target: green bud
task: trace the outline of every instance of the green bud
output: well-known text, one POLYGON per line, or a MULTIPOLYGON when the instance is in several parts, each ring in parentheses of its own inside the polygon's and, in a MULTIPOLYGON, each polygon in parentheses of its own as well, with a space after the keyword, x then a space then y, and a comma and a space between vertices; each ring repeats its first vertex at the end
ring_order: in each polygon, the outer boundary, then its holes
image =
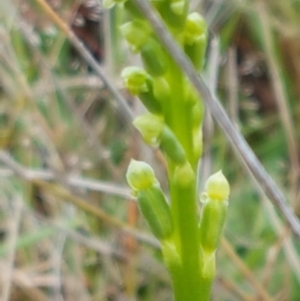
POLYGON ((140 100, 141 100, 144 105, 148 110, 150 112, 154 114, 161 114, 162 112, 161 104, 159 99, 156 97, 154 93, 153 80, 149 78, 146 82, 148 89, 147 91, 143 92, 142 92, 138 95, 140 100))
POLYGON ((153 3, 156 8, 159 12, 162 18, 166 23, 172 30, 177 32, 181 31, 184 27, 186 21, 188 10, 188 1, 184 0, 180 1, 181 0, 174 0, 172 1, 154 1, 153 3))
POLYGON ((230 188, 229 184, 227 180, 223 174, 222 171, 220 171, 214 174, 215 175, 210 176, 206 183, 205 187, 207 194, 209 198, 221 201, 223 200, 227 200, 230 192, 230 188))
POLYGON ((150 36, 151 32, 151 28, 145 21, 136 19, 138 20, 131 21, 124 24, 120 27, 122 33, 125 38, 129 44, 133 52, 138 52, 142 46, 146 43, 150 36))
POLYGON ((194 66, 197 70, 201 70, 203 66, 205 55, 207 40, 207 27, 206 22, 202 16, 195 12, 189 15, 186 22, 184 30, 184 48, 185 52, 192 62, 194 66))
POLYGON ((168 83, 165 79, 164 77, 156 77, 154 78, 153 79, 153 89, 154 95, 160 102, 161 106, 162 106, 170 101, 171 95, 170 87, 168 83))
POLYGON ((132 66, 125 68, 122 72, 121 77, 123 78, 124 84, 124 85, 132 95, 138 95, 141 93, 147 93, 149 90, 147 83, 148 78, 149 80, 149 76, 145 70, 141 68, 132 66))
POLYGON ((159 146, 161 134, 164 126, 164 122, 162 118, 156 115, 150 114, 149 113, 140 116, 135 119, 133 123, 142 136, 144 141, 149 145, 155 147, 159 146))
POLYGON ((192 167, 188 161, 186 161, 183 165, 179 165, 175 168, 174 177, 175 182, 182 187, 182 188, 187 187, 193 183, 195 179, 195 174, 192 167))
POLYGON ((205 61, 205 56, 207 41, 207 36, 204 34, 199 37, 197 41, 196 41, 192 44, 191 45, 187 44, 184 45, 184 50, 187 56, 189 57, 195 68, 198 71, 202 69, 205 61))
POLYGON ((184 0, 172 0, 170 6, 171 11, 175 14, 179 16, 184 14, 185 12, 186 1, 184 0))
POLYGON ((141 46, 140 51, 143 64, 148 73, 152 76, 161 76, 165 74, 168 68, 168 59, 167 55, 165 51, 159 43, 154 39, 149 39, 148 41, 141 46))
POLYGON ((230 188, 228 182, 224 176, 221 171, 219 171, 213 175, 207 180, 205 188, 207 192, 202 194, 201 199, 204 204, 201 211, 200 224, 200 243, 203 250, 206 254, 210 254, 215 251, 219 242, 221 235, 225 222, 227 211, 228 203, 228 199, 230 188))
POLYGON ((202 16, 196 12, 192 12, 187 18, 187 19, 184 30, 184 43, 187 45, 192 45, 200 39, 202 39, 202 37, 207 35, 206 30, 207 32, 207 27, 206 22, 202 16))
POLYGON ((152 187, 144 190, 139 191, 137 198, 138 206, 141 212, 148 224, 153 234, 160 240, 164 240, 169 238, 173 232, 173 226, 171 214, 170 209, 165 196, 161 188, 156 185, 152 187))
POLYGON ((141 161, 137 161, 132 159, 129 165, 127 170, 126 177, 127 181, 131 188, 138 191, 146 189, 152 187, 155 183, 156 185, 157 181, 155 177, 154 172, 150 165, 146 163, 141 161))
POLYGON ((222 200, 222 201, 210 198, 205 194, 202 195, 202 200, 204 200, 204 203, 201 209, 200 223, 199 227, 200 241, 201 247, 206 254, 210 254, 215 252, 219 242, 225 222, 227 211, 228 204, 227 200, 222 200))
POLYGON ((161 137, 160 147, 165 154, 175 163, 178 164, 182 164, 186 162, 186 155, 184 150, 181 144, 171 129, 166 125, 165 125, 162 132, 161 137))
POLYGON ((121 75, 124 81, 124 85, 127 89, 132 95, 137 95, 145 106, 151 113, 158 114, 162 112, 161 106, 159 100, 154 96, 153 80, 149 74, 143 69, 139 67, 128 67, 124 69, 121 75))

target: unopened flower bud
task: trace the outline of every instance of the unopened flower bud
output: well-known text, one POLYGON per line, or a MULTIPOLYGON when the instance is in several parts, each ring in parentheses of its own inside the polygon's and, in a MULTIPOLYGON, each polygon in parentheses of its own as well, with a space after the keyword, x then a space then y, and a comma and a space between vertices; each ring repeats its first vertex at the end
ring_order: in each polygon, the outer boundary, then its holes
POLYGON ((207 35, 203 34, 192 44, 185 44, 184 46, 184 50, 187 56, 189 57, 195 68, 198 71, 202 69, 205 61, 205 56, 207 41, 207 35))
POLYGON ((161 134, 164 126, 164 122, 162 118, 156 115, 152 114, 145 114, 138 117, 134 120, 133 125, 135 126, 142 136, 144 141, 149 145, 155 147, 159 146, 161 134))
POLYGON ((207 41, 207 27, 206 22, 202 16, 195 12, 187 16, 187 21, 185 25, 184 32, 184 50, 187 55, 190 59, 197 70, 201 70, 205 58, 205 54, 207 41))
POLYGON ((161 76, 165 74, 168 68, 168 59, 167 55, 165 51, 158 41, 157 41, 153 38, 147 40, 147 42, 143 44, 140 48, 141 57, 145 68, 150 75, 154 77, 155 76, 161 76))
POLYGON ((180 165, 178 165, 175 169, 174 178, 175 176, 175 182, 182 187, 182 188, 187 187, 193 183, 195 179, 195 174, 192 167, 188 161, 187 160, 184 164, 180 165))
POLYGON ((151 33, 151 28, 147 23, 142 20, 135 20, 126 23, 121 26, 121 31, 123 35, 129 44, 133 52, 138 52, 143 45, 147 42, 151 33))
POLYGON ((146 163, 141 161, 137 161, 132 159, 129 165, 127 170, 126 177, 127 181, 131 188, 138 191, 146 189, 151 187, 155 184, 157 183, 157 179, 155 177, 154 172, 150 165, 146 163))
POLYGON ((170 87, 168 83, 164 77, 154 77, 153 80, 153 92, 155 97, 159 100, 162 107, 164 107, 164 105, 170 101, 171 94, 170 87))
POLYGON ((208 197, 215 200, 227 200, 230 192, 230 188, 229 184, 227 180, 223 174, 222 171, 220 171, 210 176, 206 183, 205 187, 208 197))
POLYGON ((176 136, 170 128, 166 125, 165 125, 162 132, 161 137, 160 147, 165 154, 175 163, 177 164, 181 164, 185 163, 186 159, 186 154, 180 142, 176 136))
POLYGON ((185 44, 191 45, 197 41, 197 40, 201 39, 202 35, 206 36, 206 32, 207 28, 206 22, 202 16, 196 12, 192 12, 187 18, 186 24, 184 30, 184 40, 185 44))
POLYGON ((163 1, 153 1, 153 3, 156 8, 159 12, 161 16, 169 27, 171 27, 173 31, 179 32, 183 29, 186 21, 188 10, 188 1, 186 0, 176 0, 168 1, 170 0, 167 0, 163 1))
POLYGON ((161 115, 162 113, 161 99, 157 98, 157 97, 154 92, 154 85, 153 80, 152 78, 148 78, 146 81, 146 83, 148 90, 144 92, 143 90, 138 96, 139 98, 150 113, 161 115))
POLYGON ((174 14, 178 15, 179 16, 183 14, 184 14, 185 10, 186 2, 186 0, 172 0, 170 6, 170 7, 174 14))
POLYGON ((123 78, 124 84, 124 85, 132 95, 137 95, 141 93, 147 93, 149 89, 147 85, 147 80, 149 77, 148 73, 143 69, 138 67, 133 66, 125 68, 122 72, 121 77, 123 78))

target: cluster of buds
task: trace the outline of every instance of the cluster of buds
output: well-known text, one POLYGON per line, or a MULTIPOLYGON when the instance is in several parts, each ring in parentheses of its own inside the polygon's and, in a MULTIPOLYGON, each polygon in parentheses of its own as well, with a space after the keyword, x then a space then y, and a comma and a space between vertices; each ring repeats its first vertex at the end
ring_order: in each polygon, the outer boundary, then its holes
MULTIPOLYGON (((130 93, 138 97, 150 113, 159 117, 168 126, 167 114, 172 104, 172 87, 169 79, 173 76, 170 64, 174 63, 165 49, 157 39, 148 22, 141 17, 131 0, 126 0, 123 4, 132 15, 132 20, 122 25, 121 30, 132 51, 140 56, 144 67, 128 67, 123 70, 122 75, 124 84, 130 93)), ((197 70, 202 70, 205 54, 207 35, 207 30, 205 20, 197 13, 187 14, 185 5, 186 1, 164 0, 153 2, 164 19, 176 36, 181 46, 197 70), (178 20, 185 20, 181 24, 178 20)), ((202 131, 201 126, 203 118, 203 106, 199 100, 199 96, 188 80, 186 78, 183 84, 183 91, 182 104, 188 106, 191 112, 192 126, 194 162, 197 162, 201 155, 202 151, 202 131)), ((146 139, 145 141, 153 146, 153 140, 146 139)), ((164 132, 168 131, 169 136, 172 130, 164 128, 164 132)), ((141 122, 140 116, 138 124, 144 124, 149 122, 141 122)), ((148 121, 150 117, 145 117, 148 121)), ((140 125, 139 131, 142 132, 140 125)), ((174 142, 173 137, 170 141, 174 142)), ((164 143, 162 138, 161 142, 164 143)))
MULTIPOLYGON (((201 200, 203 204, 199 224, 199 237, 201 253, 203 259, 202 276, 209 278, 213 278, 215 271, 215 253, 219 243, 227 214, 228 200, 230 190, 229 183, 220 170, 210 177, 207 181, 205 186, 206 192, 202 193, 201 200)), ((158 182, 151 167, 144 162, 131 160, 126 176, 129 184, 133 190, 135 196, 136 196, 139 208, 154 235, 169 249, 172 244, 170 244, 170 239, 173 233, 173 223, 169 205, 167 199, 158 182)), ((180 186, 184 187, 184 182, 189 183, 193 172, 188 163, 179 166, 176 173, 180 186)))
MULTIPOLYGON (((169 180, 171 185, 175 185, 178 193, 193 198, 196 190, 196 174, 197 164, 202 152, 202 139, 203 105, 199 99, 199 95, 157 38, 150 25, 132 0, 104 0, 105 6, 121 5, 130 15, 130 20, 121 26, 121 32, 128 43, 133 53, 140 55, 143 67, 128 67, 123 70, 122 77, 125 86, 131 94, 137 96, 149 112, 134 119, 134 125, 140 133, 146 143, 152 147, 159 147, 165 156, 172 171, 172 176, 169 180), (181 106, 188 124, 183 126, 187 129, 183 134, 180 127, 180 122, 181 106), (176 114, 170 114, 170 109, 176 107, 176 114), (179 89, 174 88, 178 81, 179 89), (186 132, 190 137, 185 137, 186 132)), ((141 212, 155 236, 162 242, 165 259, 172 262, 172 270, 179 262, 180 249, 172 239, 174 233, 176 214, 172 215, 169 203, 158 182, 151 167, 145 163, 132 160, 127 171, 127 180, 134 192, 141 212)), ((206 184, 206 192, 202 194, 201 199, 203 203, 198 229, 199 237, 197 244, 200 248, 203 264, 201 268, 203 277, 212 278, 214 274, 215 253, 225 221, 229 191, 229 185, 222 172, 218 172, 209 178, 206 184)), ((166 25, 197 71, 201 71, 204 64, 207 39, 207 28, 206 23, 202 16, 195 12, 188 14, 188 0, 158 0, 151 3, 164 21, 166 25)), ((195 228, 198 226, 195 220, 195 228)))

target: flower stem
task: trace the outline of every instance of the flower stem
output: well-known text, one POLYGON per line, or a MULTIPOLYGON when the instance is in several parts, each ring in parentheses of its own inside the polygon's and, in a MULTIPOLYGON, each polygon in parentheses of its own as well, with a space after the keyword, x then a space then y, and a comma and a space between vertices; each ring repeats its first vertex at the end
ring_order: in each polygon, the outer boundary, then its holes
MULTIPOLYGON (((174 225, 174 234, 176 246, 181 260, 181 264, 180 268, 176 273, 176 278, 181 280, 180 281, 181 290, 177 290, 175 282, 174 284, 175 301, 189 301, 202 300, 201 294, 200 273, 200 264, 198 231, 197 210, 195 192, 195 180, 187 187, 183 188, 174 181, 170 180, 171 204, 171 209, 174 225)), ((170 174, 170 179, 174 178, 172 170, 170 174)))
POLYGON ((168 165, 169 179, 171 202, 171 212, 174 225, 174 242, 180 258, 181 265, 174 269, 170 270, 173 281, 175 301, 204 301, 209 300, 204 291, 211 291, 204 288, 201 279, 201 267, 200 248, 198 228, 197 202, 196 191, 196 169, 197 165, 194 159, 192 149, 193 150, 191 124, 191 105, 186 102, 184 92, 185 85, 183 75, 180 69, 172 61, 168 79, 172 93, 171 98, 171 107, 164 113, 167 122, 181 143, 187 155, 187 159, 190 163, 194 172, 194 177, 188 185, 182 186, 176 179, 176 165, 169 160, 168 165))
POLYGON ((170 64, 170 70, 168 78, 169 83, 172 94, 171 95, 171 102, 170 107, 166 108, 164 114, 166 121, 177 137, 185 150, 187 157, 188 161, 192 164, 193 160, 193 155, 192 132, 191 130, 192 126, 192 108, 190 104, 185 102, 185 86, 183 74, 175 62, 171 61, 170 64))

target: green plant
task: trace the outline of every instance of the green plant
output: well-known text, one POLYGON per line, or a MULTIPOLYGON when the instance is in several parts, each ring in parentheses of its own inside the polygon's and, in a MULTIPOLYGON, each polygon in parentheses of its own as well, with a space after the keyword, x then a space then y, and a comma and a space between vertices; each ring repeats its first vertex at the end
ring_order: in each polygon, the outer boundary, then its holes
MULTIPOLYGON (((151 27, 139 10, 131 0, 120 2, 129 14, 129 21, 121 26, 121 30, 132 51, 140 55, 143 63, 144 68, 134 67, 127 67, 122 74, 126 88, 134 95, 138 96, 149 112, 135 119, 134 124, 147 144, 153 147, 159 147, 164 154, 167 164, 170 195, 170 203, 160 186, 151 167, 146 163, 132 160, 127 171, 127 179, 136 197, 140 210, 155 236, 160 240, 165 263, 172 278, 175 301, 209 301, 212 282, 215 274, 215 253, 225 221, 229 191, 229 183, 220 171, 209 178, 206 184, 206 191, 201 196, 202 205, 200 217, 198 215, 197 168, 202 151, 202 126, 204 108, 196 92, 184 74, 158 40, 151 27)), ((183 49, 197 70, 201 71, 203 65, 207 39, 207 30, 205 20, 196 12, 188 14, 188 1, 161 0, 152 3, 159 13, 176 40, 183 49)), ((106 1, 105 5, 109 7, 114 5, 115 1, 106 1)))

